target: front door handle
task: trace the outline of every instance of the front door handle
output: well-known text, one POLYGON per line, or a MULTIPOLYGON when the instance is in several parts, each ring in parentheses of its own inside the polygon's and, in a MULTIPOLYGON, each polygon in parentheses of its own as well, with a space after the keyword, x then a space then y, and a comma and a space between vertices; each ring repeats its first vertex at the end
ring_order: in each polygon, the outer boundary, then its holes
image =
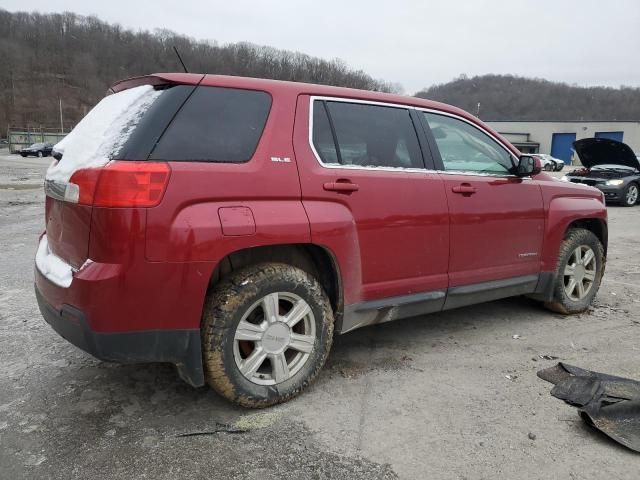
POLYGON ((357 191, 359 190, 359 185, 348 181, 343 180, 339 180, 335 182, 326 182, 323 186, 324 190, 331 191, 347 193, 357 191))
POLYGON ((473 186, 467 183, 462 183, 462 184, 455 186, 452 187, 452 191, 455 193, 466 195, 471 195, 477 192, 477 189, 473 186))

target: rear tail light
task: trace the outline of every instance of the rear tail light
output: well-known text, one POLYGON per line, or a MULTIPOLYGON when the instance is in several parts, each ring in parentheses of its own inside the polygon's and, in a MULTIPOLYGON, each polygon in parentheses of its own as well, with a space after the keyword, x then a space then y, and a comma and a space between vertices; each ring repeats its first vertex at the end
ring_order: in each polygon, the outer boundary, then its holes
POLYGON ((171 172, 169 164, 160 162, 151 162, 113 161, 102 168, 96 168, 80 169, 73 174, 66 187, 63 199, 70 202, 101 207, 152 207, 159 204, 165 192, 171 172))

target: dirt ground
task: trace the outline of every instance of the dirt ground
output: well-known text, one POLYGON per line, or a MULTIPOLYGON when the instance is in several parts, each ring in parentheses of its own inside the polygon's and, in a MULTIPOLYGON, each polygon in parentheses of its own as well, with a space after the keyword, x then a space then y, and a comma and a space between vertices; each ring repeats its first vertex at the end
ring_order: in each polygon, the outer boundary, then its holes
POLYGON ((556 316, 525 297, 510 299, 362 329, 337 338, 328 364, 315 385, 295 401, 263 411, 247 411, 230 405, 206 388, 194 389, 182 383, 170 365, 118 365, 101 363, 61 339, 40 317, 33 293, 33 257, 44 217, 41 182, 48 160, 10 156, 0 151, 0 479, 222 478, 227 479, 331 478, 340 479, 511 479, 515 478, 638 479, 640 457, 586 426, 573 409, 549 395, 551 385, 537 378, 535 372, 556 362, 540 357, 547 354, 584 368, 640 379, 640 208, 610 207, 610 242, 607 272, 595 306, 588 313, 571 317, 556 316), (181 436, 199 431, 203 435, 181 436))

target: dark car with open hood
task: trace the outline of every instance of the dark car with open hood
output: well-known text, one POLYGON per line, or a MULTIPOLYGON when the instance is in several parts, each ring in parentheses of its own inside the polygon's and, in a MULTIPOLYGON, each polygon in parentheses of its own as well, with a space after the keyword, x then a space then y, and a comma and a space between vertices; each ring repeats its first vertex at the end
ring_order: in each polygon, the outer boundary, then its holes
POLYGON ((604 138, 586 138, 574 142, 573 146, 582 163, 583 167, 570 172, 562 179, 575 183, 580 183, 596 187, 603 192, 606 201, 617 203, 629 207, 633 206, 638 202, 640 189, 640 162, 638 158, 628 145, 624 143, 604 138))

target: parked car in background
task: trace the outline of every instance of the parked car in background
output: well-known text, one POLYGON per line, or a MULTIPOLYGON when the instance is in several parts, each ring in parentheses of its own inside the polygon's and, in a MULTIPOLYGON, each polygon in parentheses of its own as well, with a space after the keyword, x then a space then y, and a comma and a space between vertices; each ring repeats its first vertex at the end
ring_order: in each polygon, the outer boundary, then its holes
POLYGON ((545 158, 544 155, 536 153, 537 154, 531 154, 533 155, 537 158, 539 159, 541 166, 542 170, 547 171, 554 171, 556 166, 554 162, 550 160, 545 158))
POLYGON ((604 138, 587 138, 574 142, 574 149, 584 167, 570 171, 562 180, 593 186, 602 191, 606 200, 629 207, 636 205, 640 196, 640 162, 638 158, 628 145, 624 143, 604 138))
POLYGON ((594 188, 557 181, 541 171, 539 160, 519 151, 477 118, 461 109, 419 98, 309 84, 217 75, 159 74, 122 81, 55 148, 62 156, 46 173, 45 232, 41 235, 35 261, 36 296, 43 318, 68 341, 102 359, 121 362, 152 361, 174 363, 181 377, 193 386, 208 384, 227 399, 247 407, 263 407, 285 401, 302 392, 317 376, 329 353, 334 336, 357 328, 516 295, 530 295, 558 313, 569 314, 586 311, 597 293, 604 270, 607 242, 607 212, 600 192, 594 188))
POLYGON ((19 154, 23 157, 31 156, 42 157, 46 157, 50 155, 53 149, 53 144, 49 143, 35 143, 30 146, 24 148, 19 151, 19 154))
POLYGON ((541 154, 537 153, 536 155, 542 159, 543 163, 543 168, 547 171, 560 171, 564 168, 565 164, 563 160, 553 157, 547 154, 541 154), (545 165, 548 165, 549 168, 544 168, 545 165))

